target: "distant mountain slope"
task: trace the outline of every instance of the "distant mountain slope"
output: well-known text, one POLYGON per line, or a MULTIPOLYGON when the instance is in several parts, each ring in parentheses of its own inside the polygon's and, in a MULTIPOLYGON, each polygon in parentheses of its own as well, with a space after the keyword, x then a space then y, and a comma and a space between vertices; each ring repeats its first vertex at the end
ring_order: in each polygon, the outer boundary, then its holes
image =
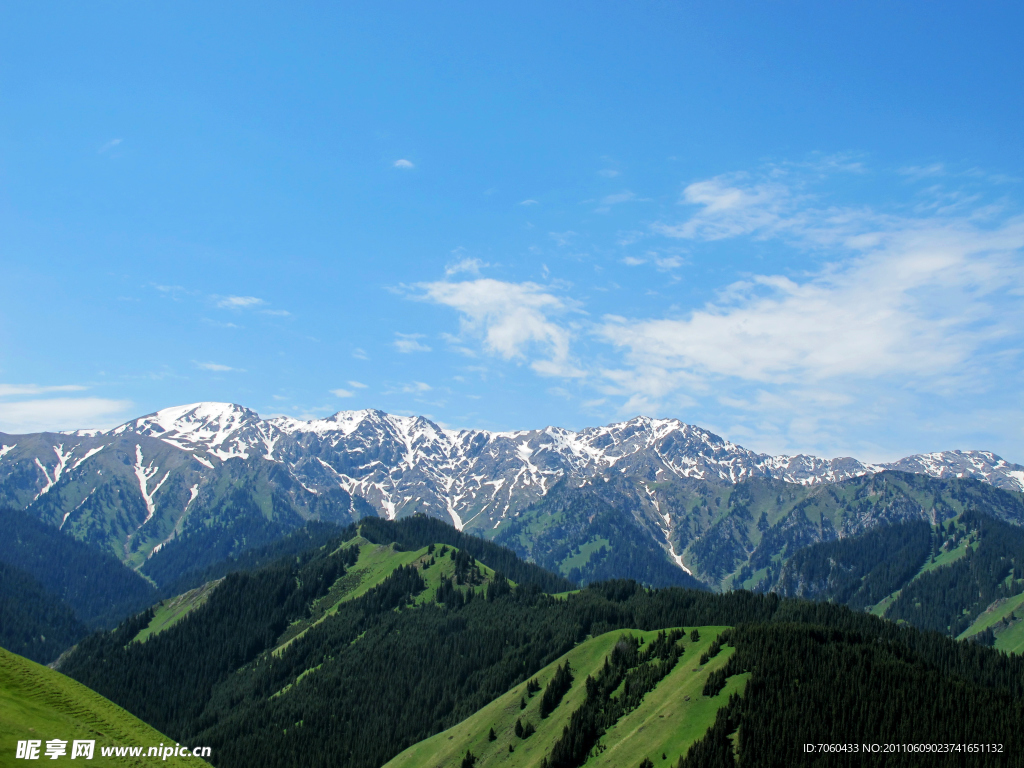
POLYGON ((749 451, 706 430, 671 419, 640 418, 577 432, 556 428, 516 432, 448 431, 421 417, 394 416, 377 411, 340 412, 331 418, 304 422, 288 418, 262 419, 251 410, 225 403, 206 402, 166 409, 105 432, 86 431, 64 434, 0 435, 0 501, 31 513, 136 565, 174 539, 208 527, 219 551, 237 555, 245 548, 245 531, 232 529, 232 519, 262 513, 270 526, 264 536, 277 536, 311 518, 344 524, 371 514, 393 519, 421 512, 485 534, 505 524, 531 503, 537 503, 560 478, 576 485, 613 472, 648 484, 685 481, 724 486, 755 478, 807 485, 836 482, 893 469, 941 478, 970 477, 1010 490, 1024 490, 1024 468, 985 452, 947 452, 910 457, 888 465, 866 464, 850 458, 824 460, 808 456, 769 456, 749 451))
POLYGON ((71 608, 64 602, 46 592, 38 582, 25 572, 0 561, 0 647, 42 664, 52 662, 66 649, 87 634, 88 630, 75 616, 71 608))
MULTIPOLYGON (((869 464, 849 458, 824 459, 808 456, 771 456, 747 450, 700 428, 674 420, 643 417, 577 432, 556 428, 516 432, 450 431, 424 418, 392 415, 373 410, 342 412, 320 420, 266 419, 240 405, 200 403, 164 409, 106 432, 86 431, 64 434, 0 435, 0 503, 7 503, 108 552, 166 586, 191 571, 270 543, 314 519, 344 526, 367 516, 395 519, 423 513, 485 537, 500 535, 531 509, 533 532, 544 527, 543 509, 561 504, 547 500, 555 488, 594 488, 614 477, 631 485, 613 502, 608 491, 598 493, 615 511, 625 502, 636 520, 604 521, 636 546, 605 547, 574 522, 549 536, 545 564, 584 579, 629 575, 657 584, 686 583, 684 567, 701 581, 723 586, 761 538, 735 514, 720 515, 719 503, 741 485, 771 487, 780 495, 806 498, 826 488, 852 482, 863 484, 891 470, 905 471, 943 483, 973 480, 1014 493, 1024 489, 1024 468, 986 452, 941 452, 910 457, 891 464, 869 464), (631 561, 627 551, 644 552, 631 561)), ((796 516, 807 543, 829 538, 829 531, 810 532, 796 516)), ((874 525, 869 517, 850 527, 874 525)))
POLYGON ((832 600, 860 609, 877 606, 876 612, 888 618, 954 636, 976 634, 1011 612, 1013 606, 972 630, 976 620, 992 606, 1018 602, 1024 590, 1024 530, 971 509, 933 527, 922 520, 881 527, 848 539, 814 545, 797 552, 784 566, 774 589, 783 595, 832 600))
MULTIPOLYGON (((145 750, 162 744, 171 745, 173 741, 137 718, 83 685, 57 672, 0 648, 0 754, 5 765, 13 765, 18 741, 58 739, 67 741, 67 755, 62 759, 70 761, 72 741, 77 740, 95 740, 94 754, 87 765, 104 766, 129 766, 137 768, 154 764, 155 757, 134 757, 129 755, 105 757, 102 753, 103 747, 141 747, 145 750)), ((177 766, 206 766, 207 762, 198 757, 173 757, 160 758, 160 765, 177 766)), ((41 757, 45 750, 45 742, 40 749, 41 757)))
POLYGON ((10 509, 0 509, 0 561, 14 566, 31 575, 47 592, 71 607, 80 621, 93 628, 114 626, 124 618, 147 607, 155 598, 156 591, 151 584, 114 557, 75 539, 21 511, 10 509))

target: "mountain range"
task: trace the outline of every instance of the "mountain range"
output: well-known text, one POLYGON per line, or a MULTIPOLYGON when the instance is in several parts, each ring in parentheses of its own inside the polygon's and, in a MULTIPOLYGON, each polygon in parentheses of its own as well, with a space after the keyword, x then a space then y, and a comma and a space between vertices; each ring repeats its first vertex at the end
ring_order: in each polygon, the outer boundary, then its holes
MULTIPOLYGON (((394 519, 420 513, 450 521, 459 529, 496 539, 541 563, 543 552, 534 550, 553 529, 546 521, 563 518, 584 492, 614 511, 660 562, 719 586, 744 566, 767 529, 783 521, 766 512, 740 536, 735 529, 736 488, 770 488, 777 507, 790 516, 794 507, 834 486, 867 487, 878 477, 908 473, 948 483, 982 484, 1007 492, 1003 506, 1024 491, 1024 467, 984 451, 949 451, 911 456, 888 464, 865 463, 852 458, 824 459, 808 455, 774 456, 753 452, 700 428, 676 420, 644 417, 576 432, 559 428, 509 432, 446 429, 425 418, 393 415, 376 410, 344 411, 324 419, 302 421, 288 417, 263 419, 252 410, 234 404, 202 403, 167 408, 112 429, 0 436, 0 505, 22 510, 149 573, 158 583, 179 577, 188 563, 201 565, 275 539, 313 519, 345 524, 371 515, 394 519), (726 517, 734 552, 723 561, 717 546, 726 517)), ((548 542, 558 557, 545 566, 591 579, 601 548, 614 551, 614 540, 594 534, 581 522, 574 534, 548 542)), ((826 530, 819 527, 803 545, 864 530, 885 514, 874 508, 826 530)), ((928 503, 918 499, 914 515, 928 517, 928 503)), ((599 513, 585 503, 591 523, 599 513)), ((1003 515, 1020 525, 1016 512, 1003 515)))

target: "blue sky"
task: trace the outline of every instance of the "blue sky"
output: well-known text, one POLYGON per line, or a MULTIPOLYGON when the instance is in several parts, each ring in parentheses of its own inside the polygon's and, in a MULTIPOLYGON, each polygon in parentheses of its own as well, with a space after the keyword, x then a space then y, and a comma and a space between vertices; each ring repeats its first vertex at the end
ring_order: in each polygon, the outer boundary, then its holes
POLYGON ((250 4, 7 3, 0 21, 0 432, 110 425, 174 404, 214 399, 309 418, 355 407, 424 414, 447 426, 510 429, 601 424, 645 413, 700 424, 753 449, 881 459, 950 448, 988 449, 1024 463, 1024 311, 1024 54, 1017 35, 1024 12, 1012 3, 480 3, 250 4))

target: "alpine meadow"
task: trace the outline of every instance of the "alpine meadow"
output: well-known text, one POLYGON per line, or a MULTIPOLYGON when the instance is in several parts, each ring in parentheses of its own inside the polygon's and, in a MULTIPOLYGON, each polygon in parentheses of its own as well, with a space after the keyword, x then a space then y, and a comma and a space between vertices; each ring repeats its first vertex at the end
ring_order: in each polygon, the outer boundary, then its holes
POLYGON ((1024 85, 1023 8, 1013 3, 816 3, 462 3, 150 4, 53 2, 0 9, 0 718, 0 767, 81 760, 105 766, 187 765, 220 768, 1024 768, 1024 85))

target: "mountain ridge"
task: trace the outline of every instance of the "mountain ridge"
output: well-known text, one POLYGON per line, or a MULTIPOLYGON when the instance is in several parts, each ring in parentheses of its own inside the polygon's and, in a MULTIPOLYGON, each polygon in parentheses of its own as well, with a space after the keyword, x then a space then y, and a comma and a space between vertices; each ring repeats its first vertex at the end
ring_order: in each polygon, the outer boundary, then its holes
POLYGON ((849 457, 773 456, 750 451, 698 426, 645 416, 576 432, 556 427, 508 432, 445 429, 422 416, 399 416, 372 409, 339 412, 327 418, 302 421, 289 417, 261 418, 257 412, 235 404, 207 402, 165 408, 110 429, 0 436, 0 504, 22 509, 80 539, 90 541, 137 568, 156 556, 177 564, 163 570, 172 581, 193 556, 170 543, 196 533, 222 556, 234 556, 248 547, 268 542, 312 518, 345 525, 370 515, 391 519, 423 513, 487 537, 496 536, 556 487, 606 484, 616 477, 630 480, 630 493, 645 511, 636 519, 672 563, 687 571, 684 548, 716 520, 718 491, 749 481, 777 481, 811 489, 894 470, 936 478, 970 478, 1007 491, 1024 491, 1024 468, 985 451, 950 451, 915 455, 886 464, 865 463, 849 457), (670 486, 703 485, 705 522, 681 539, 696 497, 675 503, 666 495, 670 486))

